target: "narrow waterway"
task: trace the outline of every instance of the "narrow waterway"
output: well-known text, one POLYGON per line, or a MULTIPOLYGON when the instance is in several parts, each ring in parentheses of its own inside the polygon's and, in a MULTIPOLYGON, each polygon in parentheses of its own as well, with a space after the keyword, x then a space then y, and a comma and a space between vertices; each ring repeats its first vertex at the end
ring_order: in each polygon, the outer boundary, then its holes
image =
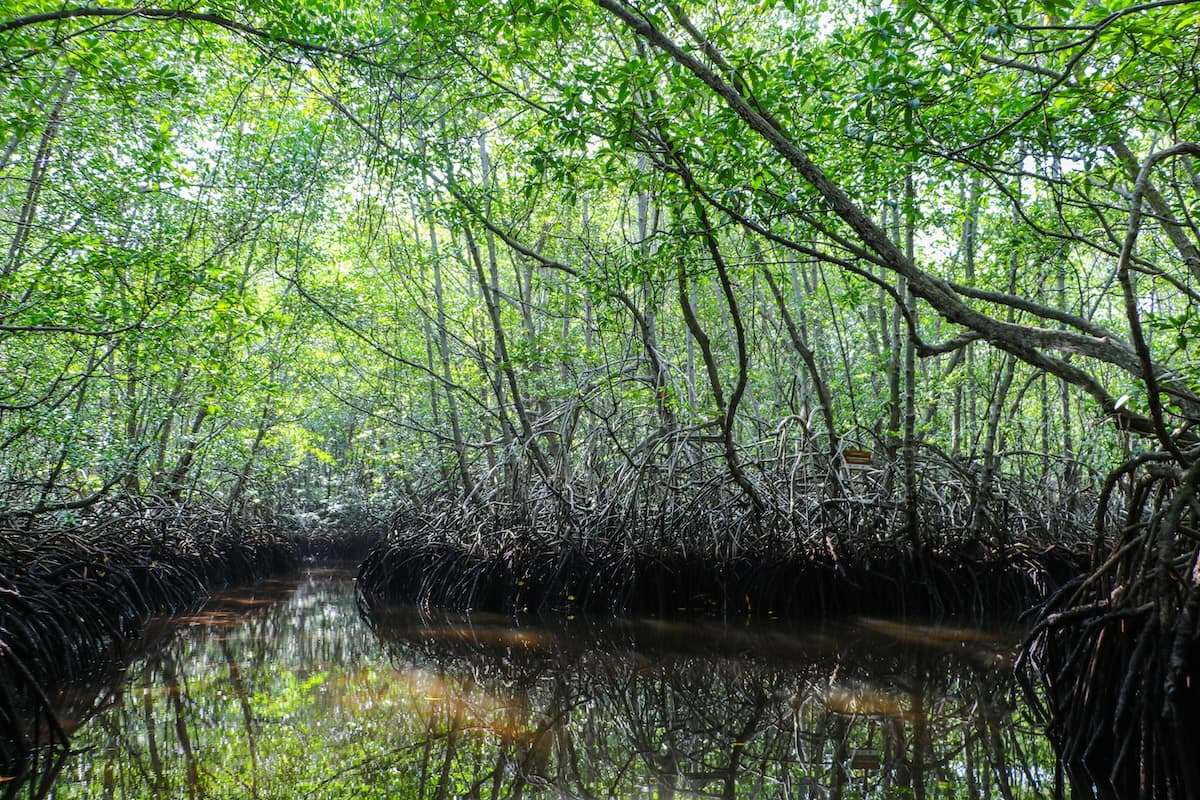
POLYGON ((72 730, 72 754, 60 764, 49 758, 40 795, 61 798, 560 798, 686 797, 881 798, 908 797, 1014 798, 1055 797, 1058 784, 1052 748, 1023 716, 1010 674, 1019 632, 928 626, 876 620, 811 623, 764 621, 699 622, 561 620, 553 623, 387 609, 361 616, 349 572, 314 569, 297 576, 223 594, 194 615, 154 621, 147 633, 142 655, 105 688, 62 698, 66 726, 72 730))

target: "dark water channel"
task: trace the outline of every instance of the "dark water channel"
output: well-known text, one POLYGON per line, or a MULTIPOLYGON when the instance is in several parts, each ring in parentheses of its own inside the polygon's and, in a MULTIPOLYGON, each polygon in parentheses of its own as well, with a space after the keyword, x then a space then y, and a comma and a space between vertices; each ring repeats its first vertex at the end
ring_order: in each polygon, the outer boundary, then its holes
POLYGON ((312 570, 294 578, 224 594, 194 615, 157 622, 148 633, 145 653, 112 687, 75 702, 71 755, 46 791, 57 798, 623 798, 627 797, 848 798, 1027 798, 1056 796, 1056 763, 1050 745, 1023 716, 1009 673, 1019 633, 865 620, 815 624, 760 622, 703 623, 562 621, 549 624, 391 609, 373 614, 369 625, 357 610, 351 577, 343 571, 312 570))

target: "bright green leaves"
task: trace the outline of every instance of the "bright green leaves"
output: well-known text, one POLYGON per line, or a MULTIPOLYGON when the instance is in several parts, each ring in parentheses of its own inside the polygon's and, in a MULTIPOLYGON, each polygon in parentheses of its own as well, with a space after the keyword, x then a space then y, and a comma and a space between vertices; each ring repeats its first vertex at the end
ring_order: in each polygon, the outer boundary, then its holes
POLYGON ((1163 311, 1146 315, 1146 326, 1151 335, 1151 341, 1155 347, 1157 358, 1193 386, 1200 386, 1200 312, 1194 304, 1188 304, 1177 311, 1162 301, 1163 311))
MULTIPOLYGON (((39 485, 61 459, 62 467, 49 499, 70 500, 127 469, 148 488, 200 436, 205 446, 188 479, 228 487, 224 476, 296 458, 291 447, 251 447, 240 432, 274 424, 275 414, 295 416, 312 394, 296 394, 287 354, 297 352, 299 318, 272 275, 289 257, 288 248, 314 250, 300 231, 326 212, 318 196, 335 174, 327 159, 339 149, 325 126, 328 105, 312 105, 308 82, 270 62, 273 57, 218 27, 143 19, 136 26, 115 18, 54 42, 39 28, 21 28, 7 40, 19 57, 6 66, 18 90, 0 97, 8 155, 0 165, 0 201, 6 208, 0 230, 9 258, 0 287, 6 326, 0 346, 7 371, 21 378, 4 384, 0 440, 7 441, 5 487, 39 485)), ((20 509, 35 500, 18 492, 4 501, 20 509)))
MULTIPOLYGON (((733 363, 729 316, 691 200, 701 191, 750 327, 755 402, 785 407, 762 364, 790 368, 760 280, 763 267, 777 269, 828 373, 837 366, 840 398, 873 383, 892 355, 893 301, 865 278, 812 267, 823 256, 876 275, 880 268, 789 163, 697 76, 594 4, 530 0, 405 3, 372 9, 337 0, 198 6, 267 32, 266 38, 175 20, 113 21, 63 38, 39 27, 13 33, 0 119, 13 152, 1 168, 4 242, 18 255, 0 283, 0 295, 30 300, 5 319, 27 327, 72 326, 83 332, 8 336, 3 355, 32 376, 6 402, 34 402, 51 386, 70 386, 94 357, 83 407, 96 421, 69 449, 73 467, 96 474, 109 467, 85 447, 108 429, 113 453, 145 449, 141 473, 181 452, 187 422, 205 410, 203 475, 216 486, 251 458, 262 475, 303 475, 316 499, 330 474, 356 463, 373 473, 368 487, 342 486, 366 502, 386 504, 408 479, 445 479, 459 434, 475 463, 529 446, 509 444, 514 385, 533 410, 534 441, 549 447, 585 401, 625 426, 611 435, 632 447, 670 411, 686 427, 709 402, 674 283, 680 270, 724 371, 733 363), (11 247, 41 150, 42 186, 24 247, 11 247), (756 225, 799 246, 791 251, 752 229, 756 225), (64 109, 53 136, 50 111, 61 98, 64 109), (500 355, 490 302, 508 346, 500 355), (279 43, 284 38, 321 45, 318 50, 279 43)), ((1197 102, 1189 47, 1198 13, 1187 5, 1113 16, 1117 5, 1054 0, 1012 8, 989 0, 844 4, 789 2, 636 4, 674 43, 780 123, 783 135, 820 165, 898 243, 911 220, 917 259, 934 276, 961 279, 966 269, 961 233, 969 216, 980 225, 970 267, 974 284, 1043 299, 1057 268, 1069 274, 1071 309, 1101 298, 1130 176, 1108 156, 1113 132, 1128 132, 1136 161, 1156 142, 1196 138, 1197 102), (975 212, 960 190, 973 175, 986 176, 975 212), (918 201, 908 210, 899 199, 905 179, 912 176, 918 201)), ((1199 333, 1182 303, 1166 300, 1166 315, 1152 326, 1156 347, 1182 366, 1199 333)), ((1179 218, 1195 211, 1183 172, 1165 173, 1179 218)), ((922 306, 918 322, 931 340, 941 323, 922 306)), ((39 435, 64 419, 47 412, 35 421, 39 435)), ((74 396, 57 390, 46 404, 68 409, 74 396)), ((31 418, 13 414, 0 422, 10 434, 31 418)), ((53 462, 54 447, 46 447, 29 475, 53 462)), ((980 300, 971 308, 1006 315, 980 300)))
POLYGON ((453 9, 451 13, 465 21, 468 31, 472 24, 486 32, 488 41, 497 45, 506 53, 517 58, 535 58, 539 52, 553 59, 557 48, 570 41, 571 35, 584 23, 587 13, 579 4, 565 0, 499 0, 492 2, 477 0, 459 9, 453 9))

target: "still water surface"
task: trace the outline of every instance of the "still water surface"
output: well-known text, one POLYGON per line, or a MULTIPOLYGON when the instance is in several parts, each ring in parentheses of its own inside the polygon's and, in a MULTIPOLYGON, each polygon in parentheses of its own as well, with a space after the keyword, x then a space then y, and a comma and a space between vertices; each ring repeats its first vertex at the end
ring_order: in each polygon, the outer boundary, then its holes
POLYGON ((582 798, 669 797, 782 798, 1055 798, 1056 764, 1049 743, 1023 717, 1009 673, 1019 633, 863 620, 834 623, 597 621, 566 620, 550 623, 390 609, 360 616, 348 572, 312 569, 299 577, 226 593, 195 614, 156 622, 148 633, 146 655, 126 670, 122 683, 79 705, 72 755, 49 792, 58 798, 582 798))

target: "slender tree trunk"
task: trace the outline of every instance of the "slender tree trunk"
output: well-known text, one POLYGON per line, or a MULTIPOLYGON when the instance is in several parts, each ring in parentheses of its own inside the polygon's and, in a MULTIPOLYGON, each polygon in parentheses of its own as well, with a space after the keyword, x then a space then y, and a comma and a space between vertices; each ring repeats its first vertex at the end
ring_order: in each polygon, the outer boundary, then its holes
MULTIPOLYGON (((922 551, 921 543, 916 462, 916 381, 914 331, 910 331, 904 340, 904 406, 902 444, 905 496, 905 523, 910 546, 914 554, 922 551)), ((904 191, 904 242, 906 258, 915 260, 916 199, 913 178, 910 170, 905 176, 904 191)), ((902 280, 901 291, 906 312, 914 329, 917 323, 917 314, 915 300, 906 280, 902 280)))
MULTIPOLYGON (((972 429, 977 418, 975 412, 975 357, 973 343, 967 343, 960 353, 965 353, 967 378, 965 382, 960 381, 955 387, 954 418, 952 441, 952 453, 957 456, 963 449, 963 429, 972 429), (964 390, 967 395, 964 408, 964 390)), ((980 206, 980 177, 975 173, 970 181, 966 203, 966 212, 962 230, 962 244, 965 286, 975 286, 975 266, 978 232, 978 221, 980 206)))
POLYGON ((126 365, 127 373, 124 383, 125 428, 126 446, 129 458, 126 468, 126 475, 123 482, 125 491, 132 495, 140 494, 141 489, 137 454, 139 450, 142 424, 140 412, 139 389, 136 360, 130 355, 126 365))
MULTIPOLYGON (((1069 513, 1074 513, 1078 492, 1078 474, 1072 420, 1072 401, 1070 384, 1066 380, 1058 378, 1060 414, 1062 429, 1062 502, 1069 513)), ((1061 258, 1056 265, 1055 284, 1059 307, 1063 310, 1068 310, 1067 292, 1065 282, 1065 266, 1061 258)))
MULTIPOLYGON (((470 472, 457 397, 450 387, 453 383, 451 367, 440 246, 432 204, 432 191, 428 183, 428 175, 422 175, 423 209, 426 218, 432 268, 435 309, 436 342, 440 369, 443 382, 456 462, 464 496, 469 499, 475 496, 475 486, 470 472)), ((420 145, 424 150, 424 141, 420 145)))
MULTIPOLYGON (((1002 525, 996 525, 990 518, 987 507, 994 495, 994 483, 1000 466, 996 451, 1000 440, 1000 428, 1003 410, 1015 371, 1015 358, 1006 352, 1002 357, 998 383, 994 387, 988 410, 988 415, 982 453, 983 467, 978 493, 973 505, 971 515, 971 530, 993 529, 998 538, 998 542, 1002 550, 1007 547, 1007 536, 1002 525)), ((1014 245, 1010 256, 1009 291, 1014 291, 1019 263, 1017 252, 1014 245)), ((1010 311, 1010 319, 1015 315, 1010 311)))
MULTIPOLYGON (((880 288, 881 314, 889 323, 885 338, 888 343, 888 408, 887 443, 890 455, 894 458, 901 443, 902 394, 903 386, 902 374, 903 350, 901 311, 896 303, 880 288)), ((901 229, 900 215, 897 204, 890 202, 892 235, 894 240, 900 239, 901 229)), ((899 287, 901 298, 907 295, 907 285, 903 276, 899 277, 899 287)))
MULTIPOLYGON (((59 449, 58 455, 40 489, 40 494, 34 508, 44 508, 50 495, 56 488, 69 453, 69 440, 64 440, 59 449)), ((81 419, 89 382, 86 378, 78 383, 76 402, 73 409, 73 416, 76 421, 81 419)), ((95 356, 94 348, 92 353, 89 357, 89 364, 86 372, 90 373, 94 364, 95 356)))
MULTIPOLYGON (((699 401, 697 386, 697 366, 698 362, 696 348, 697 343, 695 337, 691 334, 689 329, 686 345, 686 382, 689 404, 689 408, 696 409, 699 401)), ((690 307, 694 308, 697 302, 694 292, 694 288, 689 286, 685 298, 690 307)))
POLYGON ((832 397, 829 387, 820 372, 813 351, 808 347, 789 310, 786 302, 769 268, 764 266, 762 271, 779 310, 793 346, 804 364, 817 395, 822 417, 829 440, 829 453, 831 462, 836 468, 840 453, 840 439, 834 417, 832 397))
MULTIPOLYGON (((523 447, 527 448, 534 466, 543 479, 549 479, 552 473, 548 463, 538 444, 531 420, 526 408, 518 380, 509 355, 501 313, 501 295, 499 279, 499 261, 494 232, 489 227, 485 236, 487 251, 487 272, 485 276, 481 254, 468 230, 467 241, 485 299, 492 328, 494 351, 500 374, 507 383, 514 412, 521 430, 521 440, 523 447)), ((485 135, 481 134, 478 140, 481 171, 485 192, 491 191, 491 166, 485 135)), ((491 198, 487 195, 484 202, 484 214, 489 220, 491 216, 491 198)), ((517 475, 513 474, 510 484, 516 497, 521 494, 521 487, 516 485, 517 475)), ((501 395, 500 400, 502 409, 505 401, 501 395)), ((503 385, 503 381, 498 381, 498 385, 503 385)))
MULTIPOLYGON (((582 291, 584 338, 585 352, 591 352, 594 345, 594 330, 595 326, 594 311, 591 300, 591 295, 585 284, 582 291)), ((582 195, 581 204, 581 219, 582 235, 585 241, 591 239, 591 226, 589 197, 586 192, 582 195)), ((589 256, 585 256, 583 275, 587 277, 594 267, 589 256)))
MULTIPOLYGON (((2 273, 3 278, 9 278, 20 265, 30 235, 33 229, 41 190, 51 162, 53 146, 61 124, 63 111, 71 96, 77 73, 72 66, 67 73, 43 131, 30 173, 24 199, 2 273)), ((33 289, 32 282, 22 303, 33 289)))
MULTIPOLYGON (((526 408, 517 377, 510 358, 501 316, 498 259, 495 237, 489 228, 485 238, 488 252, 488 274, 484 274, 481 254, 472 237, 468 233, 467 242, 483 289, 494 338, 495 352, 500 371, 507 380, 514 412, 521 429, 523 446, 528 450, 533 464, 540 476, 548 482, 552 481, 553 471, 539 445, 530 416, 526 408)), ((485 190, 489 189, 491 169, 485 137, 480 134, 479 141, 480 164, 485 190)), ((486 199, 484 213, 490 219, 490 199, 486 199)))
MULTIPOLYGON (((660 425, 664 433, 672 432, 677 426, 675 415, 671 408, 669 396, 668 373, 662 359, 657 330, 656 291, 653 281, 646 279, 641 287, 645 305, 637 332, 642 341, 645 358, 650 371, 651 385, 660 425)), ((637 196, 636 238, 639 257, 647 260, 651 256, 650 243, 651 230, 650 196, 644 189, 640 189, 637 196)), ((640 156, 638 164, 639 170, 646 170, 647 164, 646 156, 640 156)))
POLYGON ((157 443, 152 483, 160 488, 166 483, 167 467, 167 457, 174 433, 175 422, 184 401, 188 374, 188 368, 186 364, 178 369, 169 395, 168 404, 158 428, 156 437, 157 443))
POLYGON ((735 332, 736 343, 737 375, 734 387, 726 401, 722 388, 719 371, 712 350, 710 340, 704 332, 688 299, 687 277, 683 265, 679 264, 678 275, 680 298, 686 322, 699 346, 716 402, 726 464, 734 480, 750 501, 756 518, 765 510, 765 504, 741 465, 734 437, 734 429, 738 408, 748 383, 748 357, 743 322, 727 267, 704 208, 698 200, 693 200, 693 207, 701 224, 703 238, 717 272, 724 297, 735 332))
POLYGON ((235 482, 228 495, 226 503, 227 513, 231 515, 237 514, 254 465, 266 436, 273 426, 273 407, 271 402, 267 402, 263 407, 250 450, 236 476, 235 482))
POLYGON ((202 402, 195 413, 181 454, 170 474, 167 478, 164 486, 171 500, 177 502, 181 500, 184 488, 184 482, 190 470, 202 439, 199 434, 203 424, 209 415, 209 406, 202 402))

